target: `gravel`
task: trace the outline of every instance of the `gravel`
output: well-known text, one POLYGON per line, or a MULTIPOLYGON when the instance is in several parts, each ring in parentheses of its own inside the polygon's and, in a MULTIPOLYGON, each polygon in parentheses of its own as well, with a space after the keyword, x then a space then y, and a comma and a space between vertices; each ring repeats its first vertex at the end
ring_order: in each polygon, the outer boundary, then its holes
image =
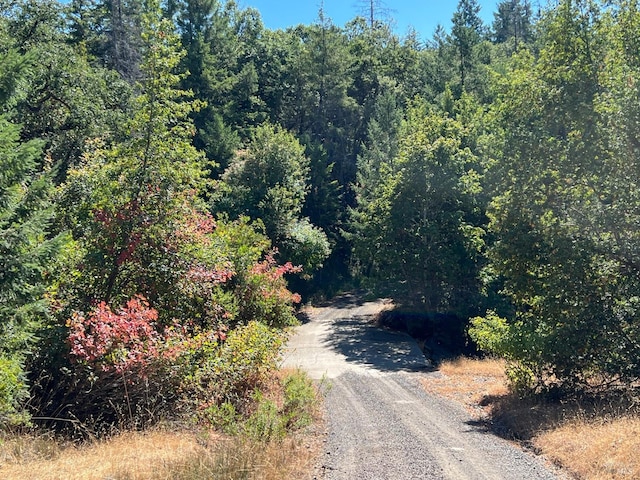
POLYGON ((323 381, 328 388, 325 404, 327 424, 327 438, 313 478, 329 480, 440 479, 470 480, 483 479, 542 479, 546 480, 567 478, 540 458, 488 432, 460 406, 440 397, 428 393, 420 387, 419 381, 429 367, 429 363, 413 340, 405 335, 376 328, 370 323, 373 316, 384 307, 384 302, 361 302, 357 297, 345 296, 324 307, 312 309, 309 316, 310 321, 300 327, 289 343, 284 366, 304 368, 314 379, 323 381))

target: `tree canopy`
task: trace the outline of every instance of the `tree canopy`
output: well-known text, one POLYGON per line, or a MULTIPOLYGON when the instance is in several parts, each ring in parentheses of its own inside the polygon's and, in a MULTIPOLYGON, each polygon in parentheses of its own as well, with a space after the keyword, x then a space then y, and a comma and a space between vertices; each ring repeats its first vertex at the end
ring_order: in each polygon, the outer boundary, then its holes
POLYGON ((483 25, 476 0, 460 0, 452 19, 427 39, 414 32, 398 36, 382 2, 359 2, 365 13, 339 27, 320 10, 314 23, 273 31, 264 26, 259 12, 230 0, 183 1, 23 0, 0 4, 0 425, 27 421, 29 409, 40 417, 95 417, 89 406, 102 395, 111 407, 97 416, 117 422, 166 404, 215 417, 218 408, 242 408, 242 397, 274 364, 286 327, 294 323, 298 301, 324 297, 342 289, 361 288, 392 298, 398 307, 469 328, 461 342, 507 358, 514 387, 527 391, 634 388, 640 376, 640 251, 638 233, 640 15, 636 1, 563 0, 537 11, 525 0, 505 0, 498 5, 491 25, 483 25))

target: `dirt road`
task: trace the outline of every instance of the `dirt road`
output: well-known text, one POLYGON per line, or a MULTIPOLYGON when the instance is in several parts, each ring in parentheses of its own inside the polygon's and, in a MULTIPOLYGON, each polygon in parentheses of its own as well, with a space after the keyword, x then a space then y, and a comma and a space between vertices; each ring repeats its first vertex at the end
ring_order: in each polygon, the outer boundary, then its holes
POLYGON ((414 341, 408 336, 375 328, 368 322, 384 306, 382 301, 361 303, 358 298, 346 295, 324 307, 311 309, 308 322, 299 327, 289 343, 285 361, 286 366, 304 368, 315 380, 325 378, 331 386, 325 402, 328 436, 315 477, 330 480, 486 479, 496 480, 543 479, 547 480, 561 478, 536 457, 488 433, 459 406, 425 392, 419 385, 420 376, 428 374, 428 362, 414 341))

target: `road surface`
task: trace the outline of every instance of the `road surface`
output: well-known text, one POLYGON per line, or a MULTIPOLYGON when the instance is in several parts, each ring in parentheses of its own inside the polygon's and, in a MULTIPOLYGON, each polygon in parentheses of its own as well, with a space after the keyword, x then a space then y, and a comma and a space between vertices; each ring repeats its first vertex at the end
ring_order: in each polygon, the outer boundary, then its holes
POLYGON ((413 479, 492 480, 549 480, 562 478, 539 458, 485 431, 462 407, 442 398, 426 393, 419 385, 420 376, 429 374, 429 364, 415 342, 406 335, 377 328, 370 323, 374 315, 386 306, 383 301, 363 302, 357 296, 345 295, 324 306, 310 309, 308 322, 297 328, 288 345, 284 361, 285 366, 303 368, 313 379, 326 381, 330 386, 325 402, 327 425, 327 440, 314 477, 326 480, 409 480, 413 479))

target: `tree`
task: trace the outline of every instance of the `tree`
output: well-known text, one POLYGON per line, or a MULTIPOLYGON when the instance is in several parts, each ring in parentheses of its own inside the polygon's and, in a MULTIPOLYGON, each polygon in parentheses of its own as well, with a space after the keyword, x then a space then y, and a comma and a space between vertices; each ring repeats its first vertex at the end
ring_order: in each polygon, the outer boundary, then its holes
POLYGON ((476 158, 468 147, 463 144, 464 126, 458 121, 427 108, 424 103, 417 102, 408 111, 406 120, 399 134, 397 156, 385 160, 378 168, 379 183, 371 198, 358 197, 365 200, 358 214, 358 224, 365 226, 366 237, 359 240, 361 261, 378 286, 402 303, 430 312, 454 313, 463 316, 476 307, 472 297, 478 297, 477 270, 479 252, 483 244, 481 223, 482 215, 477 199, 479 189, 476 158))
POLYGON ((60 5, 52 2, 16 2, 14 10, 6 18, 6 27, 13 40, 15 48, 27 55, 37 58, 24 73, 19 90, 7 108, 11 121, 22 125, 22 138, 27 139, 40 139, 45 141, 43 148, 48 163, 52 164, 56 183, 63 181, 68 167, 79 164, 87 138, 98 136, 117 136, 131 95, 130 87, 116 73, 92 64, 97 62, 82 48, 76 48, 71 44, 65 31, 63 11, 60 5))
POLYGON ((472 60, 474 47, 479 44, 483 36, 483 26, 482 21, 479 16, 480 7, 476 0, 460 0, 457 9, 452 18, 453 25, 451 30, 452 42, 455 46, 457 50, 461 90, 465 91, 465 82, 473 66, 472 60))
POLYGON ((304 149, 293 135, 277 127, 266 125, 256 129, 253 139, 247 151, 237 156, 222 177, 224 190, 219 200, 213 203, 213 210, 227 213, 233 218, 245 215, 254 220, 260 219, 263 223, 267 235, 279 249, 283 259, 302 266, 308 274, 320 266, 329 253, 329 246, 324 232, 311 225, 309 221, 301 216, 305 198, 308 193, 309 160, 304 156, 304 149))
POLYGON ((202 198, 207 192, 205 156, 191 145, 195 129, 189 117, 200 105, 179 87, 183 75, 176 72, 183 53, 171 22, 162 16, 158 1, 149 0, 142 16, 143 59, 132 116, 125 126, 127 136, 108 142, 99 137, 87 145, 83 165, 71 170, 58 199, 59 214, 74 234, 74 244, 67 251, 53 290, 58 324, 50 325, 47 348, 41 351, 34 370, 47 372, 38 384, 41 415, 63 418, 68 412, 84 420, 96 414, 95 405, 100 403, 99 422, 127 422, 148 421, 149 414, 181 399, 203 411, 203 402, 223 401, 247 389, 266 356, 273 357, 280 343, 257 344, 268 335, 281 338, 280 328, 294 323, 293 304, 300 299, 286 288, 285 274, 298 271, 292 264, 277 265, 269 248, 270 242, 242 217, 234 222, 216 221, 207 211, 202 198), (223 341, 252 330, 259 332, 247 340, 251 353, 235 351, 224 359, 223 341), (250 325, 261 324, 257 330, 250 325))
MULTIPOLYGON (((46 284, 46 270, 60 248, 62 238, 51 235, 50 226, 53 212, 50 198, 52 187, 50 179, 47 175, 38 173, 38 166, 42 153, 42 142, 35 140, 24 142, 20 139, 21 127, 8 121, 5 115, 0 115, 0 427, 25 420, 23 402, 28 396, 24 365, 27 356, 33 353, 37 332, 43 325, 48 313, 48 306, 44 296, 46 284)), ((3 22, 0 26, 0 41, 2 45, 0 56, 0 97, 3 108, 12 95, 14 86, 21 71, 32 62, 33 58, 21 56, 15 49, 10 48, 3 22)))
POLYGON ((109 305, 119 306, 136 294, 142 294, 155 305, 170 290, 168 277, 180 268, 170 268, 176 258, 166 243, 184 217, 188 218, 197 192, 201 185, 205 164, 202 155, 191 144, 193 128, 187 117, 199 104, 186 100, 189 94, 176 88, 181 76, 173 72, 180 61, 178 41, 168 20, 161 19, 158 7, 151 2, 143 16, 144 30, 142 35, 144 60, 141 66, 140 95, 134 100, 135 112, 126 127, 127 137, 121 142, 110 145, 95 139, 86 152, 84 165, 71 171, 60 202, 70 210, 64 217, 81 245, 81 282, 73 286, 75 303, 69 307, 84 310, 94 302, 104 301, 109 305))
POLYGON ((370 29, 373 29, 382 23, 382 21, 388 17, 389 13, 389 9, 382 0, 359 0, 357 5, 359 10, 360 15, 367 19, 370 29))
POLYGON ((634 185, 639 163, 634 148, 637 88, 631 79, 637 75, 637 35, 628 29, 639 21, 634 7, 624 3, 618 12, 602 14, 592 2, 564 1, 542 19, 541 55, 537 59, 524 52, 513 60, 513 67, 502 79, 500 97, 493 110, 498 123, 492 129, 499 140, 499 160, 489 172, 495 195, 489 208, 491 234, 496 238, 489 251, 492 275, 503 283, 503 291, 512 302, 512 310, 491 313, 475 321, 474 334, 480 343, 514 362, 512 377, 516 386, 531 390, 574 390, 599 388, 607 384, 630 385, 640 379, 638 334, 640 330, 636 294, 639 277, 636 228, 637 190, 634 185))
POLYGON ((527 44, 532 40, 531 7, 528 0, 506 0, 498 4, 498 10, 494 13, 493 32, 493 40, 497 43, 504 43, 512 39, 514 44, 513 49, 517 52, 519 44, 527 44))
POLYGON ((392 91, 386 91, 378 99, 375 106, 373 116, 369 123, 368 132, 368 140, 358 158, 356 181, 353 187, 356 198, 356 205, 349 210, 349 218, 348 237, 351 243, 354 253, 353 267, 358 275, 368 276, 375 275, 376 258, 379 253, 379 242, 374 240, 376 233, 377 223, 370 218, 371 210, 384 194, 386 176, 394 169, 394 165, 398 155, 400 130, 403 118, 402 111, 398 104, 398 100, 392 91))

